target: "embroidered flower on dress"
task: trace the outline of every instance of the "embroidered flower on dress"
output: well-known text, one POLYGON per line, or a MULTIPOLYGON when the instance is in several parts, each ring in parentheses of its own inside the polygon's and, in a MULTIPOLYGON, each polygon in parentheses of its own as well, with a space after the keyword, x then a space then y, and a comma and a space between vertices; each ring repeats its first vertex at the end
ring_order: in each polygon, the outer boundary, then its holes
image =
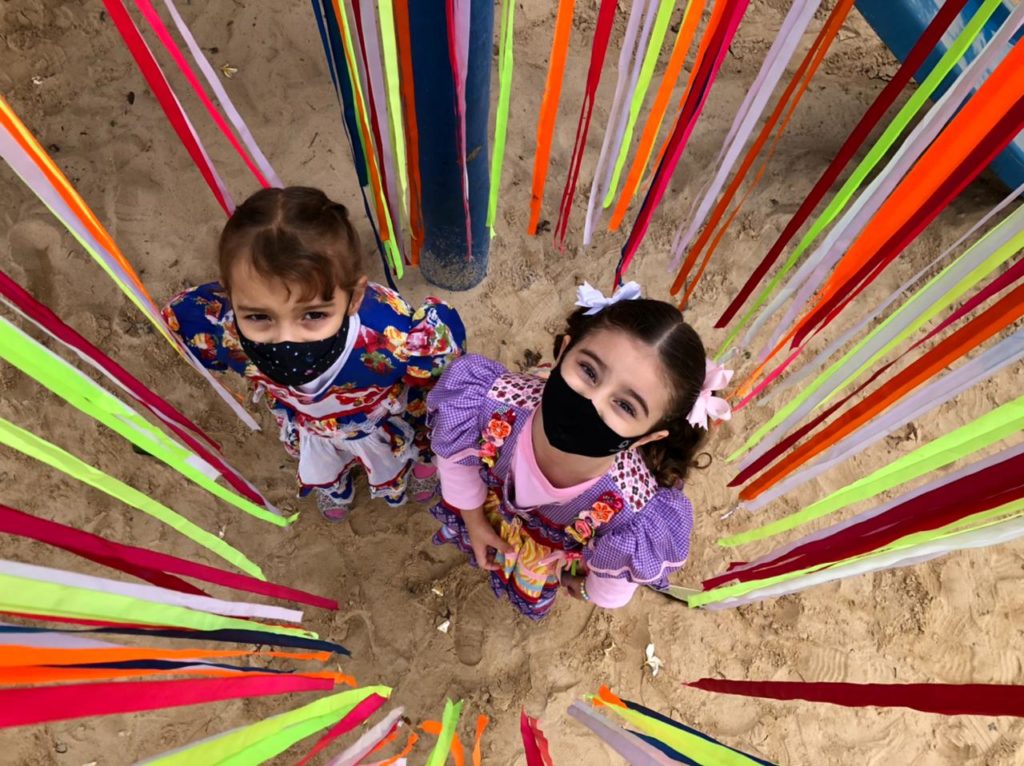
POLYGON ((586 545, 596 532, 597 528, 609 522, 624 506, 624 502, 621 496, 613 492, 606 492, 601 495, 591 508, 579 514, 578 518, 570 525, 565 528, 566 533, 577 542, 582 545, 586 545))
POLYGON ((368 353, 361 354, 361 359, 368 368, 379 374, 384 374, 394 369, 393 363, 388 359, 386 355, 378 351, 368 353))
POLYGON ((487 467, 493 467, 499 455, 499 449, 504 443, 507 438, 511 435, 516 418, 515 412, 510 409, 503 411, 495 412, 491 417, 481 436, 480 443, 480 454, 481 460, 487 467))

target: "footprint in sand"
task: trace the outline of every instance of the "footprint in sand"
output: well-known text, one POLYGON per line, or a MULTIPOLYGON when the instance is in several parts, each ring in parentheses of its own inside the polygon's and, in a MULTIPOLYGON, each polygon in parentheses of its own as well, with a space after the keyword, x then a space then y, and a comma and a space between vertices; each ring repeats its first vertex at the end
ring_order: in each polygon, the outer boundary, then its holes
POLYGON ((12 227, 8 235, 9 248, 13 260, 17 266, 12 276, 40 301, 52 306, 55 295, 54 272, 51 254, 60 248, 61 240, 60 232, 49 222, 42 220, 23 220, 12 227))
POLYGON ((456 656, 465 666, 477 666, 483 658, 485 629, 495 605, 495 600, 490 588, 489 583, 485 581, 475 586, 467 598, 459 607, 455 622, 454 645, 456 656))

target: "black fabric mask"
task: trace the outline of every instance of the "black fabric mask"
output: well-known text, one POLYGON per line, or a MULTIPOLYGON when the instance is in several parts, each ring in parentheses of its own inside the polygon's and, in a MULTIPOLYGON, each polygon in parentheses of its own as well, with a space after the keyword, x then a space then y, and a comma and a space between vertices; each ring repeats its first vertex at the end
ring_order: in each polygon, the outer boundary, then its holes
POLYGON ((250 359, 262 373, 278 384, 289 387, 301 386, 314 380, 328 370, 340 357, 346 348, 349 323, 348 314, 336 334, 318 341, 265 343, 252 341, 244 336, 239 329, 238 334, 241 345, 250 359))
POLYGON ((542 395, 541 407, 545 437, 554 447, 563 452, 583 456, 597 458, 610 456, 627 449, 642 438, 641 436, 627 438, 618 434, 603 421, 592 401, 574 390, 565 380, 558 365, 551 371, 542 395))

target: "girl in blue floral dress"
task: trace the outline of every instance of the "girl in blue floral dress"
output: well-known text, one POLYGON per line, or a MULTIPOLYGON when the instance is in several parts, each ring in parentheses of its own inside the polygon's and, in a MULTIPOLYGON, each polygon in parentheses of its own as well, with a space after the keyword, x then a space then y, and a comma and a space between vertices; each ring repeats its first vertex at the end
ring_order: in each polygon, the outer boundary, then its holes
POLYGON ((456 544, 476 566, 489 570, 491 588, 532 619, 541 619, 550 609, 560 586, 576 597, 610 609, 626 605, 639 585, 666 587, 668 575, 683 566, 689 552, 694 513, 681 485, 706 433, 708 417, 729 418, 728 405, 713 393, 727 384, 731 373, 707 360, 701 340, 671 304, 639 298, 639 287, 630 282, 608 300, 585 284, 563 335, 556 339, 556 364, 547 376, 515 373, 484 357, 468 355, 452 363, 428 397, 428 413, 443 498, 431 511, 442 525, 434 542, 456 544))
POLYGON ((332 521, 344 518, 353 498, 354 470, 365 471, 371 494, 397 506, 405 502, 411 478, 425 480, 432 473, 424 424, 426 395, 450 361, 463 352, 465 329, 457 311, 433 298, 415 310, 395 291, 369 282, 362 270, 359 241, 345 209, 314 188, 295 187, 258 191, 235 211, 219 239, 220 282, 195 287, 176 296, 164 310, 164 317, 195 357, 211 370, 236 372, 251 383, 254 401, 264 398, 276 419, 286 451, 297 459, 301 496, 315 491, 321 512, 332 521))

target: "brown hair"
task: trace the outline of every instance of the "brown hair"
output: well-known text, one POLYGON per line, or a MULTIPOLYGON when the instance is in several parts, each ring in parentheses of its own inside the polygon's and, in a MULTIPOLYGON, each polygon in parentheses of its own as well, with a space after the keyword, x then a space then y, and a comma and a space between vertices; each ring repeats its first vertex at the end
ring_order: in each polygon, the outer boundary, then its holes
POLYGON ((308 187, 265 188, 252 195, 235 210, 222 232, 219 242, 219 266, 222 285, 230 292, 230 278, 234 266, 242 260, 248 261, 260 276, 281 280, 300 289, 302 300, 312 300, 315 296, 330 301, 336 288, 352 289, 363 275, 359 238, 344 206, 329 199, 321 190, 308 187))
POLYGON ((668 437, 644 445, 639 448, 647 465, 661 486, 673 487, 684 480, 690 467, 705 468, 710 460, 710 455, 704 454, 709 461, 697 463, 698 452, 707 435, 706 430, 691 425, 686 418, 700 394, 706 372, 706 353, 700 338, 694 329, 684 321, 680 312, 670 304, 654 299, 623 300, 587 317, 582 307, 568 317, 564 333, 555 338, 555 354, 557 358, 566 335, 570 338, 570 348, 592 332, 602 329, 620 330, 657 349, 672 391, 668 412, 653 430, 668 430, 668 437))

